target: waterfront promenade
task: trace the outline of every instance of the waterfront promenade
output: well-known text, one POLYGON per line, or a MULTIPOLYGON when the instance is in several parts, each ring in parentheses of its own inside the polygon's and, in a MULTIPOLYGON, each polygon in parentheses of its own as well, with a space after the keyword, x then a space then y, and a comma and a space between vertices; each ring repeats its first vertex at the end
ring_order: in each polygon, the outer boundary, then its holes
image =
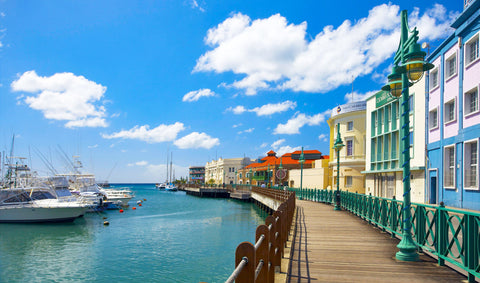
POLYGON ((400 241, 346 211, 334 211, 332 205, 308 201, 297 200, 297 217, 292 229, 293 237, 291 243, 289 269, 286 280, 290 282, 308 282, 312 281, 325 282, 467 282, 466 277, 447 267, 441 267, 437 265, 437 261, 421 253, 419 262, 403 262, 395 260, 396 246, 400 241))

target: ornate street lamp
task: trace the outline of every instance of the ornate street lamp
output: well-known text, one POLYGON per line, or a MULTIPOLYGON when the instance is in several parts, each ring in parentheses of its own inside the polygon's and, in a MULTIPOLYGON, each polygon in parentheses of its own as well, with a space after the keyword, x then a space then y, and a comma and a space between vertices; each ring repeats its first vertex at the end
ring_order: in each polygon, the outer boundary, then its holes
POLYGON ((252 172, 253 172, 251 167, 249 171, 250 185, 250 189, 252 186, 252 172))
POLYGON ((424 61, 426 53, 422 51, 418 42, 418 32, 416 26, 411 32, 408 27, 407 10, 401 12, 401 36, 399 46, 394 58, 394 66, 391 73, 388 77, 388 83, 381 89, 389 92, 392 96, 400 99, 402 107, 401 131, 400 135, 403 142, 401 145, 403 160, 403 193, 404 203, 403 212, 402 237, 401 242, 396 246, 401 250, 396 253, 396 259, 404 261, 416 261, 420 258, 417 252, 417 246, 413 240, 411 232, 412 228, 410 176, 410 124, 409 117, 410 113, 409 104, 409 87, 421 79, 424 72, 433 68, 433 65, 424 61))
POLYGON ((234 187, 236 190, 237 178, 237 169, 235 169, 235 178, 234 187))
POLYGON ((337 127, 337 137, 334 144, 333 149, 336 151, 337 155, 337 187, 335 195, 335 203, 334 210, 341 210, 340 201, 339 177, 340 175, 340 150, 345 146, 341 138, 340 131, 340 125, 338 122, 337 127))
POLYGON ((303 183, 303 164, 305 161, 303 149, 303 146, 301 152, 299 160, 299 162, 301 165, 301 174, 300 185, 300 189, 302 189, 303 183))

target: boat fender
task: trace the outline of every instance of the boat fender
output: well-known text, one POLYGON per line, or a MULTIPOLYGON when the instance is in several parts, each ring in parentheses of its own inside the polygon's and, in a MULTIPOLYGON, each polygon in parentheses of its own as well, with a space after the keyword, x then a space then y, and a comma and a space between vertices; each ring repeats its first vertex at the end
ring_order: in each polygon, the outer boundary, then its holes
POLYGON ((132 207, 132 210, 136 210, 136 207, 132 207))
POLYGON ((119 212, 122 213, 125 211, 122 209, 120 209, 119 212))
POLYGON ((140 204, 139 202, 138 206, 142 206, 141 202, 140 204))

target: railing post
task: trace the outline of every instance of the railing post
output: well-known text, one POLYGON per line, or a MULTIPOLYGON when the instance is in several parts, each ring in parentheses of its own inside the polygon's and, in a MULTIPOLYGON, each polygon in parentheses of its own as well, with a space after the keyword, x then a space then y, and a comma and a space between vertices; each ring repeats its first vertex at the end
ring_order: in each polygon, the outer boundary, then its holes
POLYGON ((442 201, 437 209, 437 217, 436 229, 437 241, 436 246, 438 259, 438 263, 440 266, 444 266, 445 262, 443 258, 447 249, 448 241, 448 232, 447 213, 445 210, 444 204, 442 201))
POLYGON ((255 249, 253 245, 249 242, 243 242, 236 248, 235 262, 235 266, 238 266, 244 257, 248 259, 246 266, 240 272, 235 281, 237 283, 244 283, 242 282, 249 283, 254 282, 255 278, 254 279, 255 273, 255 249))
POLYGON ((397 202, 395 198, 395 196, 393 196, 393 198, 390 203, 390 219, 391 237, 394 238, 395 238, 395 232, 397 228, 398 219, 397 208, 397 202))
POLYGON ((270 232, 269 239, 269 259, 270 263, 268 273, 269 273, 268 277, 270 282, 274 282, 275 262, 275 251, 277 247, 276 246, 275 237, 276 227, 275 218, 271 215, 266 218, 265 222, 267 226, 271 226, 269 229, 269 234, 270 232))
POLYGON ((268 282, 268 276, 269 254, 269 247, 270 237, 269 239, 270 234, 267 225, 259 225, 256 230, 256 244, 263 234, 264 239, 256 251, 255 257, 256 259, 255 266, 258 266, 260 260, 263 260, 263 265, 257 277, 255 282, 261 283, 268 282))
POLYGON ((416 220, 415 226, 416 228, 415 235, 416 241, 419 246, 424 245, 426 238, 426 211, 425 207, 421 206, 416 206, 415 216, 416 220))
MULTIPOLYGON (((466 232, 463 238, 463 245, 465 252, 465 260, 464 264, 468 269, 472 270, 476 270, 478 266, 479 262, 479 251, 480 247, 479 224, 480 219, 476 219, 474 215, 465 214, 465 230, 466 232)), ((469 272, 468 273, 468 282, 475 282, 475 275, 469 272)))

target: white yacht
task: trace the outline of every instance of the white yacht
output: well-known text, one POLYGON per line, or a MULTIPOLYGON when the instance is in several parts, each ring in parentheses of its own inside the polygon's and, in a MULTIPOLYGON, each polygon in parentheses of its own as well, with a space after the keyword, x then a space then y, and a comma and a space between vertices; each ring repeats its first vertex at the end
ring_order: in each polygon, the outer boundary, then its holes
POLYGON ((46 186, 35 186, 37 187, 19 188, 8 188, 0 189, 0 222, 12 222, 16 223, 29 222, 70 222, 84 215, 88 208, 88 204, 80 201, 74 198, 59 198, 53 190, 46 186))
POLYGON ((106 189, 102 188, 104 189, 100 189, 100 192, 106 196, 107 200, 111 201, 115 204, 125 207, 128 206, 128 202, 134 197, 134 193, 130 190, 126 189, 106 189))

